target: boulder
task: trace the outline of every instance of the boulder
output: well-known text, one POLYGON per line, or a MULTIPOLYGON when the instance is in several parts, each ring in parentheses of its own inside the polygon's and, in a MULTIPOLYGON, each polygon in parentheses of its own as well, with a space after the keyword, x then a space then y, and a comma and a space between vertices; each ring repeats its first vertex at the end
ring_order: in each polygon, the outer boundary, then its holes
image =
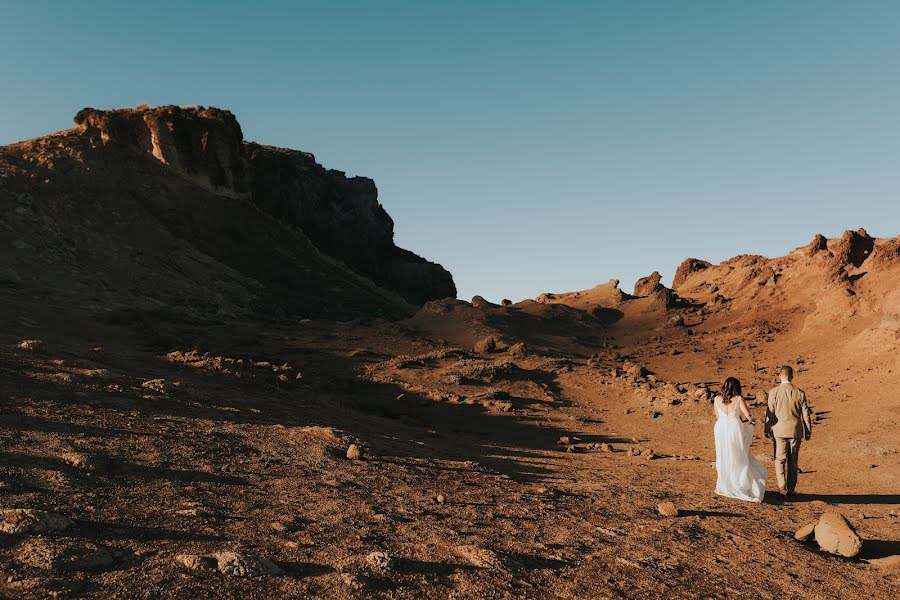
POLYGON ((471 301, 471 305, 476 308, 487 308, 493 306, 495 306, 480 295, 475 295, 471 301))
POLYGON ((350 460, 357 460, 361 459, 362 455, 361 450, 357 444, 351 444, 348 448, 346 453, 346 457, 350 460))
POLYGON ((657 510, 660 515, 666 517, 675 517, 679 516, 679 511, 671 501, 665 501, 657 504, 657 510))
POLYGON ((37 353, 46 352, 46 345, 44 341, 36 339, 27 339, 19 342, 16 346, 18 349, 37 353))
POLYGON ((518 342, 509 347, 508 351, 507 349, 508 354, 515 358, 525 358, 528 354, 528 349, 526 343, 522 342, 518 342))
POLYGON ((387 553, 383 551, 375 551, 368 554, 365 558, 365 562, 372 571, 378 574, 385 574, 393 570, 395 563, 394 559, 387 553))
POLYGON ((862 540, 848 520, 838 512, 826 512, 820 518, 814 529, 815 539, 821 549, 826 552, 852 558, 858 555, 862 547, 862 540))
POLYGON ((814 531, 817 523, 813 522, 797 530, 794 535, 795 539, 799 541, 811 541, 814 537, 814 531))
POLYGON ((214 555, 217 565, 218 570, 224 574, 239 577, 249 577, 281 575, 285 572, 272 561, 254 555, 234 552, 221 552, 214 555))
POLYGON ((490 353, 494 351, 497 347, 497 343, 496 339, 492 336, 488 336, 481 339, 476 342, 473 348, 474 352, 479 353, 490 353))

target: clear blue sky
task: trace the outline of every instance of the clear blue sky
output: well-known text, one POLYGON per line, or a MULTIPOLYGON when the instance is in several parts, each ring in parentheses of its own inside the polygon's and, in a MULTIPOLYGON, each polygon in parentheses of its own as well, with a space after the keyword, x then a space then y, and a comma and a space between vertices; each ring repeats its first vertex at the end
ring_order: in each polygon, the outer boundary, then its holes
POLYGON ((54 2, 34 0, 0 4, 0 144, 71 127, 71 117, 83 106, 114 107, 140 104, 202 104, 232 109, 250 140, 312 151, 324 166, 374 178, 396 226, 396 242, 451 269, 463 298, 479 293, 491 299, 532 297, 541 292, 581 289, 616 277, 628 291, 636 278, 657 269, 669 280, 681 259, 692 256, 718 261, 739 253, 781 254, 821 233, 831 236, 861 226, 880 236, 896 236, 900 215, 900 3, 807 1, 778 2, 684 1, 555 2, 497 1, 395 2, 54 2))

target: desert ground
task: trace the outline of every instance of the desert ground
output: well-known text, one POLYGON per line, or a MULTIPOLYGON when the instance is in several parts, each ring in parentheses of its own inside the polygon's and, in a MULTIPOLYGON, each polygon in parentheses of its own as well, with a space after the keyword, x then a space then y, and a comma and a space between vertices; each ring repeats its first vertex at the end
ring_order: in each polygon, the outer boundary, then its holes
MULTIPOLYGON (((900 373, 900 239, 876 239, 859 229, 830 240, 820 236, 783 257, 740 256, 717 265, 686 259, 669 289, 654 273, 627 291, 615 280, 585 291, 552 293, 518 302, 458 301, 447 271, 383 240, 384 219, 361 227, 382 258, 366 264, 366 248, 341 247, 336 204, 355 207, 357 222, 374 214, 369 185, 317 166, 312 155, 231 142, 219 113, 139 110, 82 115, 75 129, 0 149, 0 596, 14 598, 900 598, 900 485, 897 443, 900 373), (801 448, 799 495, 753 504, 715 496, 712 396, 727 376, 738 376, 757 421, 782 364, 792 365, 816 412, 813 436, 801 448), (848 559, 795 539, 795 531, 834 510, 846 516, 862 540, 862 551, 848 559), (287 209, 312 202, 316 219, 287 209), (177 133, 168 147, 155 118, 177 133), (666 501, 678 508, 675 516, 658 509, 666 501)), ((753 447, 775 490, 772 448, 758 423, 753 447)))

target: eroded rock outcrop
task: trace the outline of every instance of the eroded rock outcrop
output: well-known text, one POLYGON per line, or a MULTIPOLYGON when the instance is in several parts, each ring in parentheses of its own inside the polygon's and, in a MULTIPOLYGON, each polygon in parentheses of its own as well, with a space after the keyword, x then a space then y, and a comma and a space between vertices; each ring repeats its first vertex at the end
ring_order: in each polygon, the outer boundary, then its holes
POLYGON ((832 251, 838 264, 842 266, 851 264, 857 267, 861 266, 865 260, 869 257, 873 250, 875 245, 875 240, 862 228, 856 231, 849 230, 845 231, 842 237, 837 243, 833 245, 832 251))
POLYGON ((677 269, 673 279, 672 285, 673 289, 678 289, 691 274, 708 268, 712 266, 712 264, 706 261, 694 258, 688 258, 681 263, 677 269))
POLYGON ((661 282, 661 275, 656 271, 645 277, 638 279, 634 286, 634 296, 649 296, 664 288, 663 284, 661 282))
POLYGON ((451 274, 442 267, 393 244, 393 221, 379 202, 377 189, 373 180, 362 177, 347 177, 343 172, 323 168, 310 153, 244 142, 241 127, 232 112, 215 108, 166 106, 152 107, 141 106, 133 109, 101 110, 86 107, 75 116, 76 127, 83 133, 120 148, 152 156, 181 176, 217 194, 252 201, 257 207, 287 225, 299 227, 320 251, 344 263, 352 270, 380 286, 396 292, 412 304, 420 305, 429 300, 456 296, 456 290, 451 274))
POLYGON ((241 126, 231 112, 215 108, 195 107, 163 106, 154 108, 140 107, 133 109, 101 110, 86 107, 74 116, 75 125, 83 131, 98 134, 104 142, 112 142, 134 150, 148 153, 196 183, 218 193, 235 196, 247 196, 249 186, 241 126))

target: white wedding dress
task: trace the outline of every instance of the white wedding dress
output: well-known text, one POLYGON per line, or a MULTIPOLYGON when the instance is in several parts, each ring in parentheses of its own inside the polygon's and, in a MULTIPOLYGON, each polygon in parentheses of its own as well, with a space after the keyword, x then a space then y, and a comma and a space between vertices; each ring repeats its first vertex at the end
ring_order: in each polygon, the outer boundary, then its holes
POLYGON ((720 398, 715 398, 715 409, 718 417, 714 428, 717 476, 716 493, 723 496, 754 502, 761 502, 765 492, 767 475, 765 466, 750 455, 750 446, 753 434, 753 427, 740 421, 737 408, 737 397, 728 405, 720 405, 720 398))

